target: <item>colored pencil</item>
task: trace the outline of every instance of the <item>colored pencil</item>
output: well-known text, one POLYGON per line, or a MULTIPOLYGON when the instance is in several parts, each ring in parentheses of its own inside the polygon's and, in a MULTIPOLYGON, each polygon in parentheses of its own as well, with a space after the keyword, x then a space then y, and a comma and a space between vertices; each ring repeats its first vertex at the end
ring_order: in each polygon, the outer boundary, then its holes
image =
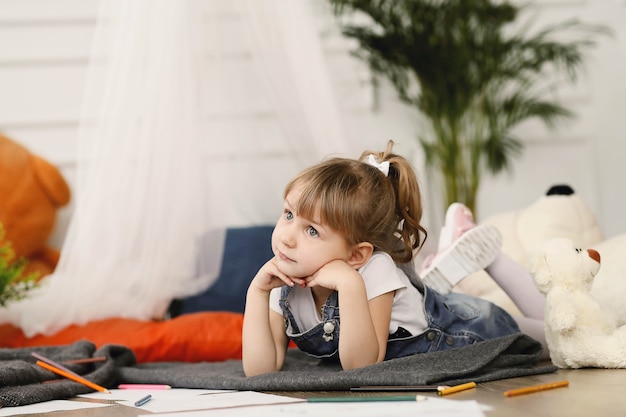
POLYGON ((307 398, 307 402, 311 403, 334 402, 383 402, 406 401, 423 401, 428 398, 423 396, 417 395, 408 395, 406 396, 356 396, 334 397, 319 397, 307 398))
POLYGON ((75 375, 77 374, 68 373, 45 362, 38 360, 36 364, 50 371, 69 379, 82 384, 97 391, 101 392, 110 393, 110 391, 103 387, 91 382, 80 376, 75 375))
POLYGON ((558 388, 565 387, 569 386, 569 381, 565 380, 556 382, 537 385, 508 390, 504 392, 504 396, 509 397, 527 394, 537 392, 558 388))
POLYGON ((166 390, 171 389, 171 385, 153 384, 120 384, 119 386, 118 384, 118 389, 135 390, 166 390))
POLYGON ((438 395, 442 396, 474 388, 476 387, 476 383, 474 382, 470 382, 468 383, 462 384, 443 389, 438 391, 438 395))
POLYGON ((357 392, 409 392, 413 391, 420 392, 436 392, 444 389, 450 386, 438 385, 374 385, 372 386, 365 386, 351 387, 350 390, 357 392))
POLYGON ((71 374, 77 377, 81 376, 77 374, 71 370, 58 363, 35 352, 31 352, 31 355, 37 359, 69 374, 71 374))
POLYGON ((99 362, 103 362, 107 360, 107 356, 97 356, 99 357, 86 358, 63 361, 64 364, 82 364, 99 362))

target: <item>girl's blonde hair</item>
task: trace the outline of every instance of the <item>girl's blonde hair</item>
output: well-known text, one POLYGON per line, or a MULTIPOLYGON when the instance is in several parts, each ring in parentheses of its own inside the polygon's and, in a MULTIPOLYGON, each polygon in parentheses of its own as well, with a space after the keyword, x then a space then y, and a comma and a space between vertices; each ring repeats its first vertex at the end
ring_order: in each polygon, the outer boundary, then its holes
POLYGON ((427 235, 426 231, 421 225, 422 207, 420 190, 416 176, 410 164, 405 158, 392 153, 393 141, 389 141, 386 151, 381 152, 365 151, 358 160, 343 158, 332 158, 306 169, 286 186, 285 197, 295 187, 303 187, 299 201, 293 203, 300 216, 311 218, 318 214, 322 223, 344 235, 350 245, 367 241, 372 244, 376 250, 387 252, 396 262, 403 263, 411 261, 416 250, 421 247, 427 235), (380 163, 389 161, 389 171, 387 176, 378 168, 364 161, 370 155, 374 155, 380 163))

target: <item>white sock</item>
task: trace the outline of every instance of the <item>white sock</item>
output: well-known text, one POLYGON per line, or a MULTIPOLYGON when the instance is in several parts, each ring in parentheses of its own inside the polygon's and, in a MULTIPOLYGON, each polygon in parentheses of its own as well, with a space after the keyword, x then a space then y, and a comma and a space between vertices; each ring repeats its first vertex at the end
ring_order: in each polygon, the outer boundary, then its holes
POLYGON ((545 308, 545 296, 537 289, 532 276, 527 269, 503 253, 501 252, 490 265, 485 268, 485 270, 513 301, 525 317, 536 319, 541 321, 543 329, 543 324, 545 308))

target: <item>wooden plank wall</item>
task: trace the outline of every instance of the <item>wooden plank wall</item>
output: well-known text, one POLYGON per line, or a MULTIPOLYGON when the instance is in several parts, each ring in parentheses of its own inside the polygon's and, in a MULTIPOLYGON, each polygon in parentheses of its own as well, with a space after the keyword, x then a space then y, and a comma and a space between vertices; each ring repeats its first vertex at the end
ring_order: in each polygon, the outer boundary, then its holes
MULTIPOLYGON (((540 0, 534 2, 538 22, 552 22, 572 17, 611 26, 617 33, 611 40, 605 39, 589 60, 587 71, 576 86, 558 91, 578 114, 578 119, 555 134, 531 123, 519 128, 527 146, 523 156, 515 162, 512 173, 493 178, 486 177, 479 198, 479 216, 485 217, 499 212, 517 209, 532 203, 554 182, 568 182, 590 202, 608 236, 626 231, 626 218, 621 214, 626 204, 626 197, 623 192, 621 166, 626 158, 621 123, 626 105, 626 89, 623 75, 626 68, 626 10, 624 1, 540 0)), ((0 130, 22 143, 59 166, 69 181, 73 181, 78 119, 98 0, 0 0, 0 130)), ((421 155, 414 140, 421 125, 415 113, 399 104, 394 93, 384 82, 374 88, 369 70, 348 54, 354 45, 341 37, 325 0, 308 0, 312 4, 346 131, 356 156, 363 149, 380 149, 390 137, 400 143, 400 150, 415 161, 425 189, 428 203, 426 223, 437 231, 444 210, 436 204, 438 192, 431 185, 421 166, 421 155)), ((280 145, 272 143, 272 115, 255 92, 254 75, 250 74, 250 83, 239 90, 239 103, 247 103, 244 114, 236 108, 219 113, 206 108, 207 118, 216 131, 227 132, 232 139, 225 142, 222 157, 237 157, 237 135, 246 135, 252 130, 260 134, 259 139, 267 143, 267 156, 289 158, 280 145), (236 117, 251 124, 239 131, 233 130, 231 120, 236 117)), ((237 16, 226 12, 207 16, 206 21, 236 37, 237 16)), ((232 71, 249 72, 245 45, 240 50, 230 52, 232 71)), ((60 213, 60 222, 52 241, 60 244, 72 210, 71 206, 60 213)), ((274 209, 272 204, 261 212, 270 221, 268 214, 274 209)), ((246 214, 235 222, 256 221, 246 214)))

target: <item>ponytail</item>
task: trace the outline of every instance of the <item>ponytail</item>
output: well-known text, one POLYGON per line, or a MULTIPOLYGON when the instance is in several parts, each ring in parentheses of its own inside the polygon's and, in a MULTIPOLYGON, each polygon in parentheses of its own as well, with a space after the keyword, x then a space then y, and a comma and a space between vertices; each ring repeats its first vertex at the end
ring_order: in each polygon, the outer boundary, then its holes
POLYGON ((396 261, 404 263, 411 261, 415 251, 421 248, 427 236, 427 232, 420 222, 422 217, 423 211, 420 188, 415 174, 409 162, 403 157, 392 153, 394 142, 389 140, 385 151, 379 152, 365 151, 359 159, 363 161, 370 155, 374 155, 380 163, 389 162, 389 171, 387 176, 393 187, 395 197, 396 231, 400 236, 400 243, 390 254, 396 261))

